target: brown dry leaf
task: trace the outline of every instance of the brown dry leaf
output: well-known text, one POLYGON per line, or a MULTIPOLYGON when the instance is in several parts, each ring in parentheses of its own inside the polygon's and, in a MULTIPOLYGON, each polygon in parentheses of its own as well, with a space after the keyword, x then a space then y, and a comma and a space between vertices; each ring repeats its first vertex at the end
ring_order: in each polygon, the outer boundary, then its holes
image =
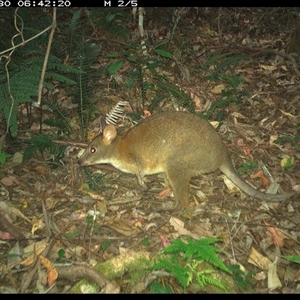
POLYGON ((184 228, 184 222, 177 218, 173 217, 171 217, 169 221, 170 225, 176 230, 179 235, 186 235, 196 239, 198 239, 201 237, 197 234, 193 233, 188 230, 184 228))
POLYGON ((270 135, 270 137, 269 144, 272 145, 274 144, 274 141, 278 139, 278 134, 273 134, 275 135, 270 135))
POLYGON ((277 272, 277 265, 278 257, 276 257, 274 261, 270 265, 269 263, 268 270, 268 289, 272 291, 272 290, 283 287, 278 277, 277 272))
POLYGON ((125 236, 133 236, 139 233, 140 232, 138 228, 136 226, 132 226, 128 225, 128 223, 122 220, 120 220, 118 221, 108 225, 108 227, 120 233, 125 236))
POLYGON ((19 181, 15 176, 10 176, 12 175, 1 178, 1 180, 0 180, 3 185, 8 186, 19 185, 20 182, 19 181))
POLYGON ((145 109, 143 111, 143 115, 147 117, 151 116, 151 112, 145 109))
POLYGON ((284 240, 282 234, 279 233, 276 228, 269 226, 271 225, 264 220, 263 219, 263 223, 268 227, 266 227, 267 229, 270 233, 272 237, 274 245, 279 246, 277 247, 282 247, 284 244, 284 240))
POLYGON ((158 234, 164 248, 170 245, 171 244, 168 240, 167 238, 160 234, 158 234))
POLYGON ((51 286, 55 281, 58 277, 58 273, 56 269, 50 261, 45 257, 41 255, 40 257, 42 265, 46 268, 47 272, 47 280, 48 286, 51 286))
POLYGON ((33 170, 39 174, 43 175, 47 175, 48 173, 49 168, 45 165, 37 165, 31 169, 33 170))
POLYGON ((247 147, 243 147, 242 150, 243 154, 246 156, 250 156, 251 154, 251 149, 247 147))
POLYGON ((268 187, 270 185, 270 181, 266 176, 265 178, 264 174, 262 170, 259 170, 258 172, 253 175, 251 175, 251 178, 261 178, 262 184, 264 187, 268 187))
POLYGON ((171 191, 171 189, 169 188, 167 188, 163 190, 158 194, 158 198, 163 199, 170 195, 171 191))
POLYGON ((92 199, 96 200, 100 200, 102 201, 106 199, 102 196, 98 194, 88 191, 82 191, 85 193, 89 195, 92 199))
POLYGON ((280 109, 279 109, 283 114, 289 117, 293 118, 297 118, 297 116, 292 115, 292 114, 284 111, 280 109))
POLYGON ((249 256, 247 262, 258 267, 259 268, 266 271, 268 268, 269 264, 271 264, 271 261, 266 257, 259 253, 256 249, 252 247, 250 251, 249 256))
POLYGON ((94 139, 97 134, 94 132, 88 132, 87 134, 87 138, 86 136, 87 140, 91 140, 94 139))
POLYGON ((38 255, 41 254, 46 247, 48 242, 48 239, 46 239, 35 243, 34 243, 30 245, 24 249, 24 253, 30 253, 34 252, 33 254, 29 255, 26 259, 19 263, 22 265, 28 266, 34 263, 38 255))
POLYGON ((216 121, 211 121, 210 124, 215 128, 217 128, 219 126, 220 122, 216 121))
POLYGON ((230 193, 235 193, 241 190, 229 179, 228 179, 226 175, 220 175, 220 176, 223 180, 227 188, 229 193, 232 194, 230 193))
POLYGON ((15 238, 9 233, 7 232, 0 231, 0 239, 5 240, 10 240, 15 238))
POLYGON ((32 219, 32 223, 31 221, 32 226, 31 230, 31 234, 34 235, 35 231, 39 229, 41 229, 45 227, 45 223, 44 222, 42 219, 38 219, 38 218, 34 216, 32 219))
POLYGON ((9 205, 9 203, 3 202, 0 201, 0 211, 4 214, 5 214, 11 218, 12 220, 16 220, 16 217, 23 219, 29 223, 31 223, 29 219, 18 209, 13 206, 9 205))
POLYGON ((194 225, 193 227, 193 231, 199 235, 200 236, 210 237, 214 237, 214 233, 211 231, 206 229, 199 225, 194 225))
POLYGON ((259 65, 262 69, 266 70, 273 71, 277 69, 277 66, 267 65, 261 64, 259 65))
POLYGON ((128 224, 132 226, 141 227, 141 226, 145 219, 143 218, 145 217, 141 217, 141 216, 133 220, 129 221, 128 220, 128 224))
POLYGON ((244 147, 244 140, 240 138, 240 139, 237 140, 237 146, 242 147, 244 147))
POLYGON ((218 85, 214 87, 211 91, 211 93, 216 94, 220 94, 223 92, 221 91, 225 89, 225 85, 223 84, 220 85, 218 85))
POLYGON ((300 184, 298 185, 293 186, 293 189, 292 187, 293 191, 298 192, 300 191, 300 190, 300 184))

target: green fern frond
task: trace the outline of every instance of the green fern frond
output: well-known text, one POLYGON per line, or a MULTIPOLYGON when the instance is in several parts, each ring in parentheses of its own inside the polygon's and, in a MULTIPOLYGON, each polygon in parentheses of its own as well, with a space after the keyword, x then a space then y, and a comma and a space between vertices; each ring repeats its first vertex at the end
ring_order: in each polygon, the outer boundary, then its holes
POLYGON ((59 162, 64 156, 64 151, 66 147, 65 145, 56 145, 49 136, 43 134, 39 134, 39 135, 33 137, 27 140, 26 143, 29 144, 25 149, 24 151, 23 158, 23 162, 27 161, 34 156, 35 156, 39 153, 41 154, 44 159, 44 155, 47 151, 52 156, 50 160, 47 161, 51 163, 54 162, 59 162))
POLYGON ((188 271, 188 269, 184 266, 180 264, 178 258, 174 256, 168 256, 170 257, 163 258, 161 259, 151 267, 154 269, 163 269, 171 273, 179 282, 184 288, 186 288, 188 284, 187 276, 186 275, 188 271))
POLYGON ((189 112, 194 112, 194 107, 193 103, 191 99, 179 86, 172 84, 167 83, 164 79, 160 79, 157 84, 159 88, 159 93, 165 95, 164 98, 170 98, 173 103, 175 107, 182 107, 187 108, 189 112))
POLYGON ((197 272, 196 273, 196 281, 200 287, 204 288, 206 285, 210 284, 215 286, 221 289, 222 290, 226 291, 226 289, 222 283, 218 280, 208 275, 215 273, 215 271, 210 269, 209 269, 197 272))
POLYGON ((47 72, 45 78, 48 79, 55 80, 53 81, 58 81, 58 82, 70 85, 74 85, 77 84, 76 81, 73 80, 63 75, 59 74, 55 72, 47 72))
POLYGON ((218 279, 211 276, 209 276, 217 271, 206 267, 201 271, 204 262, 208 263, 228 273, 232 274, 231 270, 216 256, 221 250, 212 245, 221 239, 211 238, 206 238, 194 241, 189 237, 186 243, 179 239, 174 240, 170 246, 166 247, 163 251, 163 256, 151 267, 155 269, 163 269, 171 273, 179 282, 183 286, 185 290, 191 282, 195 279, 199 286, 203 287, 208 284, 216 286, 225 291, 225 287, 218 279))
POLYGON ((231 53, 225 53, 221 54, 218 54, 211 57, 202 65, 202 67, 204 70, 207 69, 213 64, 217 61, 219 61, 219 60, 229 56, 233 54, 231 53))
POLYGON ((47 70, 53 70, 61 72, 68 74, 72 74, 77 75, 83 74, 86 72, 81 69, 74 67, 65 65, 60 62, 53 61, 53 62, 50 60, 47 67, 47 70))
POLYGON ((206 238, 197 240, 193 240, 190 238, 188 238, 187 243, 185 243, 179 239, 174 240, 172 244, 164 249, 162 253, 170 253, 175 254, 180 252, 184 253, 183 257, 185 260, 188 259, 203 260, 208 262, 226 272, 231 273, 231 271, 226 266, 218 257, 217 254, 221 250, 216 247, 211 245, 221 240, 214 238, 206 238))
POLYGON ((206 69, 213 64, 221 60, 221 62, 215 66, 215 67, 211 73, 211 74, 206 77, 210 80, 215 80, 219 78, 221 74, 221 71, 225 69, 226 68, 234 66, 237 63, 241 61, 249 59, 249 57, 245 55, 233 55, 230 53, 225 53, 227 54, 216 55, 208 59, 202 66, 203 69, 206 69), (225 58, 224 60, 222 59, 225 58))

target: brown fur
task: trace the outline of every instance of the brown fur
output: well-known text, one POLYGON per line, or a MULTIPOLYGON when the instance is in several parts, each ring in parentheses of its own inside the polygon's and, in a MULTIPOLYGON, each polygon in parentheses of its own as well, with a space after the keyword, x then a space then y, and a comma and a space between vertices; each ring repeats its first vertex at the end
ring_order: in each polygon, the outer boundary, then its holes
POLYGON ((247 194, 253 197, 269 201, 282 201, 295 193, 288 193, 279 195, 265 194, 254 189, 239 177, 234 168, 227 150, 218 134, 209 122, 193 114, 182 112, 165 112, 147 118, 121 136, 117 136, 115 127, 111 124, 104 127, 103 132, 91 142, 79 160, 79 163, 83 166, 106 163, 110 164, 124 172, 135 174, 140 185, 145 187, 143 180, 145 175, 164 173, 166 185, 174 191, 176 209, 186 208, 189 203, 189 182, 193 176, 208 173, 219 169, 236 185, 247 194))

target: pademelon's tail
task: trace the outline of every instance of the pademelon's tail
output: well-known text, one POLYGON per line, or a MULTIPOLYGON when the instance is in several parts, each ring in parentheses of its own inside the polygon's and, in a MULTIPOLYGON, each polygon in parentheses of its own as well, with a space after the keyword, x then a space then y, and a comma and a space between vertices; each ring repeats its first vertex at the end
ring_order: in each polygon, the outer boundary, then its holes
POLYGON ((224 164, 219 167, 220 170, 239 188, 244 192, 250 196, 261 200, 276 202, 283 201, 296 194, 295 193, 295 192, 286 193, 282 194, 274 194, 266 193, 266 194, 259 191, 258 191, 252 187, 243 180, 240 177, 236 172, 233 167, 231 163, 229 164, 224 164))

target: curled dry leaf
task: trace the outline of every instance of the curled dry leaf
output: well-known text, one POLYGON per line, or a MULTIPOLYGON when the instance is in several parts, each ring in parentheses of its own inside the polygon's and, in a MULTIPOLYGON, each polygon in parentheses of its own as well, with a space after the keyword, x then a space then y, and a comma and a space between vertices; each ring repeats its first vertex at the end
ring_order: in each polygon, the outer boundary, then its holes
POLYGON ((238 139, 237 142, 237 146, 242 147, 244 147, 244 140, 242 139, 238 139))
POLYGON ((146 117, 150 117, 151 116, 151 112, 147 110, 143 110, 143 115, 146 117))
POLYGON ((164 248, 170 245, 171 244, 168 240, 167 238, 160 234, 158 234, 162 244, 164 248))
POLYGON ((262 184, 264 187, 268 187, 270 185, 270 181, 266 176, 265 178, 264 174, 262 170, 259 170, 258 172, 253 175, 251 175, 251 178, 261 178, 262 184))
POLYGON ((47 280, 48 286, 50 286, 54 283, 58 276, 58 273, 56 269, 50 261, 45 257, 41 255, 40 258, 42 265, 46 268, 47 272, 47 280))
POLYGON ((276 230, 276 228, 269 226, 271 225, 264 220, 263 221, 266 226, 266 227, 270 234, 271 234, 274 245, 279 246, 277 247, 282 247, 284 245, 284 241, 283 236, 281 233, 276 230))

